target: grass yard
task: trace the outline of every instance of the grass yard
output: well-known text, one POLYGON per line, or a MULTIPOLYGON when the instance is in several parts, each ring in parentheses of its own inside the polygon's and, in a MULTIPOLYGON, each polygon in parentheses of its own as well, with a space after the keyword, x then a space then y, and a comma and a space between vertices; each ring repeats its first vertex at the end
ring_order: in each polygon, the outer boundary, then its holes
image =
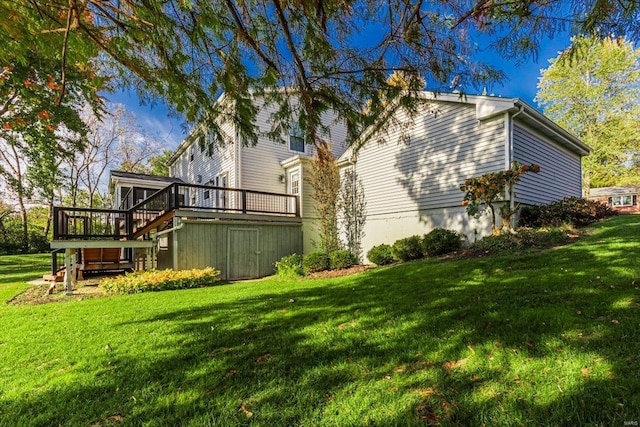
MULTIPOLYGON (((140 425, 268 426, 559 425, 631 425, 640 420, 640 216, 623 216, 595 225, 581 241, 554 249, 501 256, 447 261, 425 260, 334 279, 282 281, 273 278, 208 288, 110 297, 32 306, 0 305, 0 425, 83 426, 140 425)), ((45 257, 0 257, 0 296, 5 300, 25 288, 23 281, 43 274, 45 257)))

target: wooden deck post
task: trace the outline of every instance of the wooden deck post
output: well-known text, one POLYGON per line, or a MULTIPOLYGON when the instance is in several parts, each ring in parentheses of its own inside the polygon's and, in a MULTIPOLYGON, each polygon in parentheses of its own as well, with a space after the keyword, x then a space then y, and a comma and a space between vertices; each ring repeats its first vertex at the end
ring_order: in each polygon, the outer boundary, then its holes
POLYGON ((72 295, 73 291, 73 280, 72 282, 74 271, 72 271, 72 248, 65 248, 65 274, 64 278, 66 286, 66 295, 72 295))

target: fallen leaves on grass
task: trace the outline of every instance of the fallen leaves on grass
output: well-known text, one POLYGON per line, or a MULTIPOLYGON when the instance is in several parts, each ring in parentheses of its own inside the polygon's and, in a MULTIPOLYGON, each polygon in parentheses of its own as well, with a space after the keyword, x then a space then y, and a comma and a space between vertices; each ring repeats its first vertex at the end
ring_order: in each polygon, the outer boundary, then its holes
POLYGON ((457 361, 448 361, 443 364, 443 368, 448 371, 452 370, 453 369, 459 368, 467 364, 468 358, 464 358, 457 361))
POLYGON ((265 363, 270 359, 271 355, 268 353, 258 357, 255 361, 257 364, 261 364, 265 363))
POLYGON ((415 392, 419 395, 423 397, 427 397, 432 395, 437 394, 437 390, 435 388, 431 387, 424 389, 416 389, 415 392))
POLYGON ((247 409, 245 404, 243 403, 239 406, 238 411, 239 412, 243 412, 247 418, 251 418, 253 415, 253 413, 247 409))
POLYGON ((352 322, 344 323, 338 325, 338 329, 342 330, 346 328, 347 326, 354 327, 355 327, 357 323, 353 321, 352 322))

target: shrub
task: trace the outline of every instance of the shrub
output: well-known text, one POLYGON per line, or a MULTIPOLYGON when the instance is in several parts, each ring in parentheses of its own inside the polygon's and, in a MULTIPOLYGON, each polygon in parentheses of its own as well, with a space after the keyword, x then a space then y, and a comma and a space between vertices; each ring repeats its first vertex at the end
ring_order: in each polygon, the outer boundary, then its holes
POLYGON ((407 261, 422 258, 423 256, 420 236, 416 236, 412 236, 402 239, 397 240, 393 245, 393 253, 395 257, 402 261, 407 261))
POLYGON ((519 228, 516 233, 507 233, 496 235, 488 236, 473 243, 470 248, 472 252, 486 253, 507 252, 521 251, 533 248, 545 248, 566 242, 569 238, 568 232, 572 230, 561 227, 554 227, 546 229, 519 228))
POLYGON ((371 263, 379 265, 386 265, 392 263, 394 260, 393 251, 391 246, 384 244, 372 247, 368 252, 367 257, 371 263))
POLYGON ((454 231, 441 228, 436 228, 424 236, 421 243, 423 252, 429 256, 436 256, 453 252, 460 250, 462 247, 462 236, 458 233, 454 231))
POLYGON ((329 255, 325 252, 321 251, 317 251, 308 254, 303 258, 302 263, 303 268, 306 273, 310 273, 328 270, 330 266, 330 260, 329 255))
POLYGON ((548 227, 559 226, 563 224, 568 224, 578 227, 582 227, 601 219, 616 215, 616 212, 605 204, 600 202, 576 197, 572 197, 549 203, 544 205, 530 206, 523 207, 520 212, 519 225, 525 227, 548 227))
POLYGON ((356 256, 349 250, 336 250, 329 253, 330 259, 330 268, 333 270, 349 268, 358 263, 356 256))
POLYGON ((51 251, 49 243, 46 238, 40 234, 36 232, 29 232, 29 253, 45 253, 51 251))
POLYGON ((177 271, 168 269, 166 270, 160 270, 138 271, 113 278, 108 278, 103 280, 100 285, 104 289, 108 292, 114 294, 129 294, 154 291, 194 288, 213 285, 220 282, 219 272, 212 268, 206 268, 204 269, 183 270, 177 271))
POLYGON ((304 275, 304 271, 302 267, 302 256, 297 254, 291 254, 283 257, 277 262, 275 264, 277 275, 281 277, 298 277, 304 275))

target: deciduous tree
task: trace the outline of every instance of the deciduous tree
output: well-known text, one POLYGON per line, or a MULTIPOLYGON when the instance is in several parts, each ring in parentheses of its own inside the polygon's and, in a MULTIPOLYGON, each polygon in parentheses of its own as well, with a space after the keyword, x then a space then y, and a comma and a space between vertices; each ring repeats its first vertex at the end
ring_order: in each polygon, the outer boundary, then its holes
POLYGON ((500 208, 501 220, 501 224, 496 227, 496 203, 505 199, 505 196, 514 197, 513 188, 519 181, 524 174, 529 172, 536 173, 540 172, 540 166, 536 164, 522 165, 517 162, 513 162, 511 168, 506 170, 487 173, 481 176, 468 179, 459 187, 465 194, 463 200, 463 204, 466 208, 468 214, 477 218, 480 216, 488 209, 490 213, 492 221, 492 234, 498 234, 510 227, 510 220, 519 208, 519 204, 512 206, 505 204, 500 208))
MULTIPOLYGON (((51 205, 54 190, 58 184, 56 174, 60 159, 82 149, 85 128, 78 114, 79 105, 89 105, 96 111, 100 110, 101 103, 97 92, 104 88, 104 79, 98 75, 92 61, 99 49, 79 33, 61 32, 42 17, 38 9, 26 4, 22 7, 14 2, 0 0, 0 46, 0 158, 0 177, 15 196, 23 221, 23 250, 28 251, 28 232, 26 198, 33 196, 51 205)), ((59 18, 64 20, 71 15, 60 13, 59 18)))
POLYGON ((572 46, 550 61, 551 65, 543 71, 538 86, 537 101, 548 116, 584 140, 594 150, 583 162, 585 188, 640 183, 639 145, 640 137, 640 50, 625 38, 606 38, 602 40, 591 37, 577 37, 572 39, 572 46))

